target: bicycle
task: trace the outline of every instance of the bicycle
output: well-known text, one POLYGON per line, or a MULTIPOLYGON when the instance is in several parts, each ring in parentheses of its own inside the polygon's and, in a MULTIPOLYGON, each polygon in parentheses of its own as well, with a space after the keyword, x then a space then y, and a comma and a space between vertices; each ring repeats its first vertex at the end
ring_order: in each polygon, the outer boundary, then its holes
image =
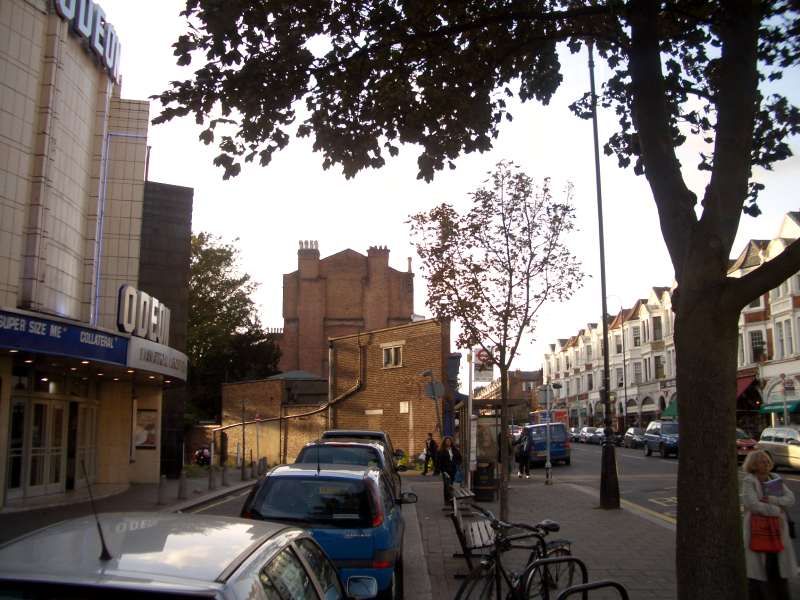
POLYGON ((571 555, 571 543, 566 540, 545 541, 546 535, 560 530, 559 524, 551 520, 544 520, 533 526, 520 523, 507 523, 499 520, 489 511, 473 505, 473 509, 487 517, 495 534, 493 548, 481 561, 480 565, 470 572, 456 594, 456 600, 484 600, 490 598, 512 600, 548 600, 560 591, 572 586, 576 564, 581 571, 583 583, 588 580, 587 571, 583 562, 571 555), (531 550, 525 566, 519 574, 510 570, 503 564, 502 554, 513 549, 531 550), (514 529, 522 530, 521 533, 509 534, 514 529))

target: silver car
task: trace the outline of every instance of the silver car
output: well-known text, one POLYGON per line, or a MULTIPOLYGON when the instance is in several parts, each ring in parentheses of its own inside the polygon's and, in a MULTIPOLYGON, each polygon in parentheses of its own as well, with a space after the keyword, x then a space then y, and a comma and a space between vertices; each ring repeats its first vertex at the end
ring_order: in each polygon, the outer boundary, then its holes
MULTIPOLYGON (((111 513, 98 515, 110 557, 101 557, 103 549, 94 516, 72 519, 34 532, 0 546, 0 585, 6 598, 111 598, 118 600, 153 597, 174 599, 195 598, 270 600, 284 598, 335 600, 346 597, 335 569, 325 553, 306 531, 283 524, 215 516, 161 513, 111 513)), ((348 580, 348 597, 372 598, 378 591, 374 578, 361 577, 348 580)))
POLYGON ((772 427, 764 429, 756 447, 766 451, 772 459, 775 466, 780 466, 794 468, 800 468, 800 429, 796 426, 788 426, 784 427, 772 427))

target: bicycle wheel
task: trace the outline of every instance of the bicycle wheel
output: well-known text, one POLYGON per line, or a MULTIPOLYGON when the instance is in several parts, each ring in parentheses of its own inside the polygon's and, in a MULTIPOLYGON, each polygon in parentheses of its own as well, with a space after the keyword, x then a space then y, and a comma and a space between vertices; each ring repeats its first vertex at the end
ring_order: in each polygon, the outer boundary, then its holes
MULTIPOLYGON (((553 600, 560 592, 574 584, 575 563, 557 563, 552 565, 544 565, 533 567, 525 580, 524 597, 529 600, 553 600)), ((572 552, 566 547, 556 547, 548 550, 547 558, 570 557, 572 552)))
POLYGON ((496 564, 492 562, 488 564, 481 564, 470 572, 460 587, 456 595, 455 600, 488 600, 494 597, 495 591, 495 574, 496 564))

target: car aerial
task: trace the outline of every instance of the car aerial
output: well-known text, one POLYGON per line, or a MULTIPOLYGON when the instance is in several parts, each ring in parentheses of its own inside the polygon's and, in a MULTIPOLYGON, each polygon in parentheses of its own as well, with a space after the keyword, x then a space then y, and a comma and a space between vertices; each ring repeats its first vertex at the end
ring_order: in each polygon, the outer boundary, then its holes
POLYGON ((672 454, 678 455, 679 447, 678 423, 674 421, 661 421, 660 420, 649 423, 645 431, 643 446, 645 455, 650 456, 654 451, 658 451, 661 457, 665 458, 672 454))
POLYGON ((580 428, 576 427, 570 427, 569 430, 569 437, 571 442, 579 442, 580 440, 580 428))
POLYGON ((629 427, 626 431, 623 437, 622 443, 625 448, 639 448, 643 446, 644 440, 644 430, 639 427, 629 427))
POLYGON ((780 427, 771 427, 763 430, 756 448, 765 450, 770 456, 773 462, 776 467, 780 466, 794 468, 800 468, 800 428, 791 425, 780 427))
POLYGON ((756 449, 756 440, 741 428, 736 428, 736 440, 737 460, 742 463, 748 454, 756 449))
POLYGON ((381 443, 375 440, 361 439, 351 439, 340 437, 308 443, 301 449, 294 463, 315 463, 342 464, 350 466, 376 467, 385 471, 392 485, 395 497, 399 497, 402 490, 402 481, 394 461, 386 447, 381 443))
MULTIPOLYGON (((108 513, 97 515, 106 543, 101 544, 94 515, 72 519, 30 533, 0 546, 0 586, 3 598, 66 598, 131 600, 135 598, 167 598, 174 600, 199 597, 232 600, 258 597, 267 599, 294 598, 333 600, 346 598, 335 567, 311 535, 302 529, 282 523, 257 522, 236 518, 206 515, 143 512, 139 513, 108 513), (104 545, 111 557, 101 557, 104 545)), ((360 577, 349 581, 348 596, 373 597, 377 592, 377 580, 360 577)))
MULTIPOLYGON (((568 466, 571 462, 571 448, 566 426, 562 423, 558 422, 549 424, 550 432, 550 455, 551 465, 561 461, 568 466)), ((523 435, 528 435, 528 443, 529 461, 533 464, 546 464, 547 450, 547 424, 541 424, 525 426, 523 435)))
POLYGON ((585 426, 581 428, 579 436, 579 441, 583 443, 588 443, 589 439, 596 429, 597 428, 589 426, 585 426))
POLYGON ((414 493, 405 493, 396 499, 384 470, 344 465, 304 464, 275 466, 254 486, 243 505, 241 516, 253 519, 264 519, 301 525, 309 531, 331 559, 339 572, 340 580, 345 582, 354 577, 373 577, 377 582, 379 598, 402 599, 402 555, 404 523, 400 505, 416 502, 417 498, 414 493))

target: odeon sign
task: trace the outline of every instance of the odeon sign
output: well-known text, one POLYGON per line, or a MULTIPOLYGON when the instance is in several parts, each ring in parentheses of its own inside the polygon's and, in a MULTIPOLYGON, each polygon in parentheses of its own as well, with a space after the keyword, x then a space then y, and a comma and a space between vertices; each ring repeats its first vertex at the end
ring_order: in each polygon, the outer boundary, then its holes
POLYGON ((117 326, 119 330, 167 346, 169 345, 169 334, 171 311, 157 299, 144 292, 137 290, 133 285, 125 284, 120 287, 118 299, 117 326))
POLYGON ((90 0, 55 0, 55 8, 61 18, 70 22, 75 33, 86 41, 89 49, 94 53, 112 80, 118 82, 121 46, 114 28, 106 19, 105 13, 101 6, 90 0))

